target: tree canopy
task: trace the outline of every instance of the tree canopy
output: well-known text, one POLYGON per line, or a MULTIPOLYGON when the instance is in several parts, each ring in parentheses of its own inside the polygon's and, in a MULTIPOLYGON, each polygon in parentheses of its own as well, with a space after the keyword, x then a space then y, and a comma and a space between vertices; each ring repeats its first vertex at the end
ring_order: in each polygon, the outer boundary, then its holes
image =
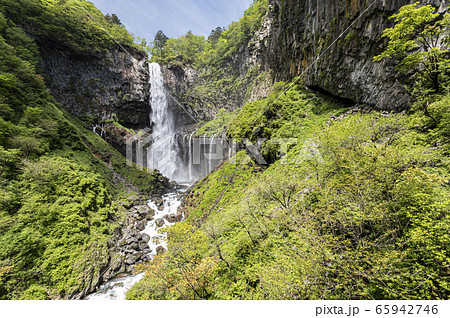
POLYGON ((226 28, 218 27, 211 32, 207 39, 203 36, 194 35, 191 31, 181 37, 168 39, 166 42, 161 40, 166 38, 157 35, 151 49, 152 61, 162 63, 184 63, 200 65, 210 65, 219 64, 224 60, 229 58, 241 48, 241 47, 252 35, 259 27, 263 17, 268 8, 268 0, 254 0, 250 8, 246 10, 243 17, 238 21, 232 23, 226 28))
POLYGON ((380 61, 385 58, 392 58, 398 61, 398 70, 404 73, 412 72, 417 85, 421 88, 422 92, 426 90, 436 93, 442 92, 445 84, 448 80, 448 63, 449 59, 448 40, 448 29, 450 26, 450 14, 443 15, 436 12, 437 11, 432 5, 420 6, 418 2, 402 7, 399 12, 391 17, 396 23, 393 28, 387 28, 382 35, 390 40, 385 51, 373 59, 376 61, 380 61))

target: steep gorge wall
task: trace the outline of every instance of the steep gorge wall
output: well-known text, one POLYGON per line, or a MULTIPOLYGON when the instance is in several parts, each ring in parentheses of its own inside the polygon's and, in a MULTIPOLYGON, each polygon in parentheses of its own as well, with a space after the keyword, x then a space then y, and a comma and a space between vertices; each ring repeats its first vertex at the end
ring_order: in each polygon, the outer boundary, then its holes
MULTIPOLYGON (((399 0, 324 0, 270 0, 270 8, 269 15, 272 22, 270 29, 268 48, 268 66, 275 71, 277 80, 288 80, 301 75, 306 85, 322 89, 336 96, 350 99, 356 102, 371 104, 380 109, 397 110, 407 108, 410 102, 405 86, 405 81, 395 71, 395 66, 392 60, 374 64, 373 57, 381 53, 388 42, 381 36, 385 28, 392 26, 392 22, 388 18, 403 6, 417 1, 399 0)), ((442 0, 430 0, 421 2, 435 5, 441 12, 446 10, 448 1, 442 0)))
POLYGON ((229 57, 216 61, 216 65, 209 65, 203 68, 197 68, 191 65, 179 65, 182 63, 174 63, 167 65, 163 65, 163 70, 166 89, 169 93, 169 106, 175 113, 177 123, 195 124, 194 118, 199 121, 207 121, 213 119, 221 108, 229 111, 233 111, 241 107, 246 103, 266 97, 272 86, 274 78, 267 62, 269 28, 272 22, 268 17, 264 17, 260 30, 251 35, 241 46, 236 48, 236 52, 229 57))
POLYGON ((94 123, 98 123, 113 119, 118 121, 126 127, 140 128, 149 127, 149 84, 148 61, 143 53, 131 48, 127 48, 127 52, 121 49, 117 49, 94 56, 74 56, 51 47, 39 46, 43 60, 42 69, 47 79, 48 86, 57 102, 71 113, 94 123))
MULTIPOLYGON (((269 0, 269 9, 262 21, 260 29, 243 44, 232 57, 224 60, 221 66, 224 76, 234 80, 229 84, 219 89, 211 90, 209 86, 217 80, 207 69, 199 70, 187 65, 165 65, 164 70, 167 89, 173 97, 171 106, 177 114, 180 109, 173 100, 177 100, 191 115, 199 120, 211 120, 222 107, 232 112, 247 102, 266 97, 272 84, 277 81, 290 81, 300 75, 305 85, 357 103, 368 104, 382 110, 402 110, 408 108, 411 101, 406 88, 407 80, 395 70, 395 62, 389 59, 375 64, 372 58, 381 53, 387 45, 387 40, 381 37, 384 30, 394 24, 389 17, 405 5, 416 2, 412 0, 314 0, 269 0), (233 86, 239 80, 241 85, 233 86)), ((448 1, 442 0, 425 0, 420 3, 434 5, 441 12, 447 11, 448 1)), ((185 111, 181 111, 179 122, 191 122, 185 111)))
POLYGON ((150 98, 148 60, 144 53, 130 47, 116 49, 94 55, 78 56, 44 43, 39 43, 42 60, 41 68, 46 79, 47 85, 55 99, 64 109, 83 120, 92 129, 125 156, 126 152, 126 138, 131 136, 129 129, 142 129, 150 126, 150 107, 149 102, 150 98))
MULTIPOLYGON (((275 81, 289 81, 300 75, 306 85, 326 91, 336 96, 373 105, 381 109, 398 110, 406 108, 410 102, 405 86, 405 80, 395 72, 395 64, 391 61, 373 63, 373 57, 381 52, 387 43, 381 36, 383 30, 393 24, 388 18, 402 6, 414 1, 409 0, 378 1, 361 0, 269 0, 269 8, 259 30, 237 49, 235 54, 223 60, 220 66, 200 69, 178 63, 162 66, 170 109, 175 114, 176 127, 189 127, 197 121, 212 120, 221 108, 232 112, 247 102, 265 97, 275 81)), ((130 128, 143 128, 149 126, 149 84, 147 60, 144 54, 134 49, 128 49, 132 56, 119 49, 96 56, 72 56, 49 45, 41 45, 43 60, 43 72, 47 75, 49 87, 58 102, 70 112, 95 124, 113 119, 130 128)), ((108 141, 124 153, 124 146, 121 141, 127 132, 110 124, 105 126, 108 141)), ((445 0, 429 0, 424 2, 432 4, 444 11, 447 7, 445 0)))

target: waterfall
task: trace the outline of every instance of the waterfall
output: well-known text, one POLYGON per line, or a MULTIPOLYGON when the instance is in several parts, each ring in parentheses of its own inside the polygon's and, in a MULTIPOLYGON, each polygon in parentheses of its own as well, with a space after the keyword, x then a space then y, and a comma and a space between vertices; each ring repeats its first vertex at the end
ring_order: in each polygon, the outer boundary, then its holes
POLYGON ((150 83, 150 93, 151 99, 150 103, 152 111, 150 117, 151 124, 153 125, 154 131, 166 133, 174 133, 172 118, 168 117, 168 104, 165 91, 164 90, 164 82, 161 70, 160 65, 156 63, 149 63, 150 83))
POLYGON ((207 144, 206 140, 208 135, 204 134, 202 143, 204 146, 204 152, 203 156, 204 160, 204 175, 206 176, 208 173, 208 167, 209 161, 207 157, 204 154, 208 152, 207 144))
POLYGON ((147 153, 148 161, 148 167, 151 169, 157 169, 164 175, 173 180, 178 181, 176 173, 179 167, 178 153, 176 145, 176 133, 172 114, 169 111, 168 103, 164 86, 164 82, 160 65, 156 63, 149 63, 150 81, 150 94, 151 98, 150 103, 151 109, 150 122, 153 134, 153 141, 147 153))
POLYGON ((95 133, 99 136, 103 138, 106 136, 106 131, 103 123, 100 125, 96 124, 91 126, 94 128, 92 129, 94 133, 95 133), (98 134, 97 129, 98 128, 100 128, 100 134, 98 134))
MULTIPOLYGON (((210 143, 210 154, 213 150, 214 149, 217 153, 219 145, 216 143, 216 139, 217 133, 211 136, 210 143), (213 147, 214 146, 216 147, 213 147)), ((212 172, 215 167, 213 159, 210 159, 209 162, 209 166, 208 173, 212 172)))
POLYGON ((188 143, 189 149, 189 153, 188 151, 189 158, 188 163, 189 161, 189 181, 192 181, 193 179, 193 156, 192 149, 193 151, 192 143, 192 139, 197 130, 193 131, 189 137, 189 145, 188 143))

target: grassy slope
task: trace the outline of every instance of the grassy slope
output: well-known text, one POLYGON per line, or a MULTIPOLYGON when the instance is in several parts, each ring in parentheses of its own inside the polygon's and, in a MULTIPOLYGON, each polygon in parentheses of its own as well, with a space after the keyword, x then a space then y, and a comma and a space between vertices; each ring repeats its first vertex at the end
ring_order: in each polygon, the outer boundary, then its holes
MULTIPOLYGON (((254 143, 260 138, 272 139, 289 138, 297 140, 294 146, 291 139, 282 146, 267 141, 262 144, 261 153, 270 165, 260 166, 243 151, 207 176, 192 189, 184 205, 187 220, 169 229, 169 251, 144 268, 146 277, 126 294, 131 299, 450 299, 449 209, 450 95, 440 97, 440 101, 430 105, 428 111, 436 122, 422 113, 386 115, 378 112, 345 114, 345 109, 309 92, 297 85, 285 95, 279 95, 280 88, 276 85, 268 99, 247 104, 237 113, 222 113, 214 120, 202 126, 196 135, 223 133, 238 140, 247 138, 254 143)), ((242 26, 237 22, 218 42, 219 48, 194 57, 205 63, 212 74, 204 85, 198 88, 200 95, 210 95, 223 84, 233 89, 241 85, 238 80, 215 69, 221 59, 235 53, 242 34, 232 34, 242 26)))
POLYGON ((116 24, 107 20, 101 11, 96 8, 92 2, 84 0, 66 0, 62 1, 56 0, 0 0, 0 11, 13 22, 25 30, 28 34, 32 34, 35 39, 39 42, 52 43, 61 50, 65 50, 73 55, 82 54, 92 54, 114 48, 118 44, 107 34, 110 34, 123 45, 141 48, 134 43, 133 38, 123 25, 116 24))
POLYGON ((291 147, 283 159, 276 159, 280 150, 268 144, 262 147, 267 158, 275 161, 270 166, 260 168, 242 152, 238 154, 238 164, 226 163, 203 180, 192 190, 185 204, 188 220, 169 230, 169 252, 147 267, 147 277, 127 294, 130 299, 174 298, 249 299, 448 299, 450 295, 448 266, 450 259, 448 230, 450 226, 448 139, 448 95, 429 108, 440 119, 435 129, 423 130, 431 121, 421 115, 392 114, 388 118, 376 112, 343 116, 340 120, 325 124, 331 114, 340 115, 343 111, 297 87, 266 110, 267 101, 247 104, 228 127, 227 134, 235 138, 278 137, 298 138, 298 144, 291 147), (186 278, 183 273, 195 270, 203 274, 186 278), (253 134, 258 126, 263 133, 253 134), (197 252, 185 253, 186 248, 197 252))

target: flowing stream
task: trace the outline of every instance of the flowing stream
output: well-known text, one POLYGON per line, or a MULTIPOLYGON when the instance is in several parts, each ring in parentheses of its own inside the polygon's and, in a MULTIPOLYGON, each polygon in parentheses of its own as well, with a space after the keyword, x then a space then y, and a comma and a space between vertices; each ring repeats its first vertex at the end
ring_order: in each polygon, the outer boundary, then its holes
MULTIPOLYGON (((147 153, 147 160, 148 168, 153 169, 157 169, 172 180, 176 179, 177 165, 180 165, 174 144, 176 135, 174 127, 173 119, 168 109, 168 104, 164 88, 163 78, 160 66, 155 63, 149 64, 151 105, 150 122, 152 129, 153 143, 147 153)), ((181 203, 178 197, 179 193, 170 193, 162 197, 163 202, 162 207, 151 201, 147 202, 148 206, 155 211, 154 219, 149 222, 146 227, 141 233, 147 234, 150 238, 148 244, 151 250, 149 256, 154 257, 159 249, 167 250, 167 238, 165 233, 161 233, 161 229, 173 225, 170 221, 169 216, 177 214, 177 210, 181 203), (165 224, 160 224, 162 219, 165 224)), ((86 297, 87 300, 124 300, 126 297, 126 292, 144 277, 144 273, 136 275, 131 275, 123 274, 118 277, 107 282, 99 288, 97 292, 86 297)), ((144 152, 137 149, 137 158, 138 162, 143 162, 144 152)))
MULTIPOLYGON (((148 206, 155 211, 154 220, 150 221, 145 229, 141 232, 149 235, 150 239, 148 243, 152 251, 149 255, 155 256, 158 248, 163 248, 167 250, 166 234, 160 232, 160 229, 173 225, 167 218, 170 215, 177 214, 177 210, 181 203, 177 193, 163 195, 163 207, 158 207, 155 202, 151 201, 148 202, 148 206), (156 221, 160 219, 164 220, 164 225, 159 228, 156 221)), ((143 273, 136 275, 125 275, 111 280, 101 286, 97 292, 86 297, 87 300, 124 300, 126 293, 132 286, 140 281, 144 277, 143 273)))

